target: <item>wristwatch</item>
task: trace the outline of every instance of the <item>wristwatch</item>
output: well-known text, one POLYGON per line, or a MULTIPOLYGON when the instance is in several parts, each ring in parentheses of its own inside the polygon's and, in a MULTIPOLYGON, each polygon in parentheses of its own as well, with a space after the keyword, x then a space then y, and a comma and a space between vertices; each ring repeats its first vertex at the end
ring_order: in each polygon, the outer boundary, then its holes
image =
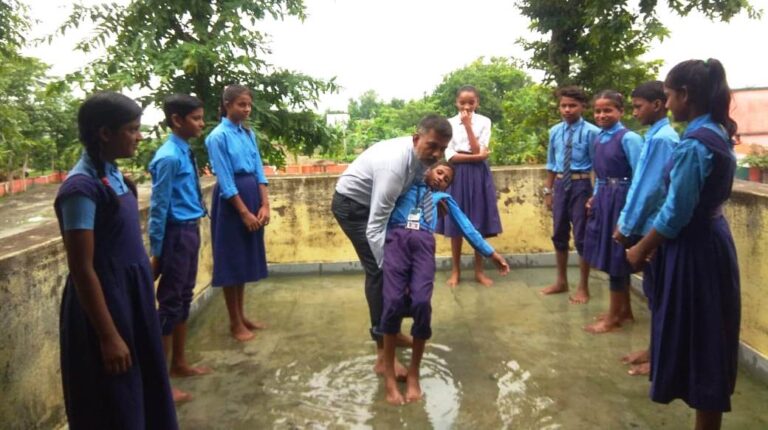
POLYGON ((544 196, 552 194, 552 189, 547 187, 543 187, 542 191, 544 196))

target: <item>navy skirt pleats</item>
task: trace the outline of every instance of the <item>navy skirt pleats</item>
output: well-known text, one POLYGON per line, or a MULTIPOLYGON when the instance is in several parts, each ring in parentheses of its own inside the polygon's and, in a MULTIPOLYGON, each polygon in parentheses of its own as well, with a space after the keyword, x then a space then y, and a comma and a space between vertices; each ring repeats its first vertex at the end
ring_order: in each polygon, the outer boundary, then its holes
MULTIPOLYGON (((498 235, 502 230, 498 209, 496 191, 488 162, 477 162, 473 163, 454 163, 454 179, 452 184, 446 191, 453 196, 460 208, 467 216, 483 237, 492 237, 498 235)), ((461 237, 462 233, 450 217, 440 217, 435 231, 449 237, 461 237)))
POLYGON ((620 214, 625 202, 630 183, 600 183, 597 194, 593 197, 591 214, 588 218, 584 241, 584 250, 583 257, 592 267, 607 273, 612 276, 625 276, 632 272, 631 268, 626 260, 626 254, 624 246, 612 239, 620 214))

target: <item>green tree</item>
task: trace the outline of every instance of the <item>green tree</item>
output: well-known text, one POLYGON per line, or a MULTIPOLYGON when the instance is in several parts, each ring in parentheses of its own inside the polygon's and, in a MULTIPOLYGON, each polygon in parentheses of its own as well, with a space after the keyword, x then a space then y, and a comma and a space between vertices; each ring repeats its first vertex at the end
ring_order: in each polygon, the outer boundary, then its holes
POLYGON ((442 82, 436 87, 431 96, 437 107, 439 113, 449 117, 456 114, 455 102, 457 90, 464 85, 472 85, 477 88, 481 96, 479 112, 488 117, 495 123, 501 121, 503 116, 502 102, 509 92, 516 90, 532 83, 528 75, 519 69, 517 62, 505 58, 493 57, 488 61, 481 57, 468 65, 451 72, 444 77, 442 82))
POLYGON ((503 120, 494 125, 493 143, 490 158, 494 164, 534 164, 546 162, 549 128, 559 120, 559 115, 553 97, 553 89, 543 85, 531 84, 516 91, 505 99, 503 106, 503 120))
MULTIPOLYGON (((268 16, 277 19, 293 16, 305 19, 303 0, 267 0, 245 1, 222 0, 204 1, 172 0, 132 0, 126 7, 111 3, 88 7, 76 4, 71 15, 56 33, 63 34, 87 21, 94 21, 96 30, 92 37, 78 43, 77 48, 84 52, 105 49, 104 55, 70 77, 88 91, 99 89, 138 89, 147 95, 139 98, 143 106, 153 104, 159 106, 165 96, 177 92, 195 94, 205 102, 206 120, 210 127, 218 123, 217 113, 223 88, 230 83, 239 83, 250 87, 255 95, 251 121, 257 133, 265 160, 278 165, 284 164, 286 151, 308 155, 331 146, 337 135, 325 126, 322 118, 311 111, 322 93, 337 90, 334 80, 319 80, 303 74, 274 67, 263 59, 270 51, 264 33, 258 30, 258 22, 268 16)), ((196 146, 202 160, 208 159, 200 144, 196 146)), ((144 168, 148 157, 140 156, 137 161, 144 168)))

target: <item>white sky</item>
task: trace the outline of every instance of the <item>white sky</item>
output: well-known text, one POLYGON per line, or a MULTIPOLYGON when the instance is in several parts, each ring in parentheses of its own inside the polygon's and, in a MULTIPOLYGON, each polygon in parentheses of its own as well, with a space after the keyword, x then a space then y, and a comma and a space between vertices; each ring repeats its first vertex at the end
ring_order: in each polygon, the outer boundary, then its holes
MULTIPOLYGON (((446 74, 471 62, 478 57, 511 56, 525 60, 528 56, 514 41, 529 35, 527 18, 520 16, 512 0, 387 0, 305 0, 308 17, 302 24, 294 19, 265 23, 260 27, 272 37, 272 64, 322 78, 336 77, 336 82, 343 87, 339 94, 323 96, 319 109, 346 110, 347 101, 372 88, 385 100, 392 98, 411 99, 430 93, 446 74)), ((730 85, 735 88, 768 86, 768 56, 759 53, 768 37, 766 18, 756 21, 740 16, 727 23, 713 23, 698 15, 681 18, 663 10, 659 15, 673 34, 662 43, 656 43, 646 59, 661 59, 665 61, 661 77, 677 62, 693 58, 718 58, 725 65, 730 85)), ((85 55, 71 51, 76 39, 88 33, 83 30, 79 35, 27 50, 28 54, 37 56, 52 65, 54 74, 62 74, 77 70, 86 60, 85 55)), ((35 36, 46 34, 63 21, 72 0, 27 1, 39 22, 34 29, 35 36)), ((752 0, 753 5, 762 5, 768 16, 768 1, 752 0)), ((533 78, 540 78, 541 74, 533 71, 533 78)))

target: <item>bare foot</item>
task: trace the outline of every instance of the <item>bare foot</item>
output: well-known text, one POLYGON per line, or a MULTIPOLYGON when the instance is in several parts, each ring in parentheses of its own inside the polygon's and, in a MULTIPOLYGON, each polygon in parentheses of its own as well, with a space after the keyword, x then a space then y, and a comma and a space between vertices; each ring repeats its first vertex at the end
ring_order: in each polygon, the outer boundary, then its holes
POLYGON ((407 380, 407 386, 405 398, 405 401, 409 403, 418 401, 422 399, 422 391, 420 386, 419 377, 412 377, 407 380))
MULTIPOLYGON (((395 374, 397 382, 406 382, 408 370, 395 358, 395 374)), ((377 359, 373 369, 377 375, 383 375, 385 371, 385 366, 383 360, 377 359)))
POLYGON ((540 290, 540 295, 547 295, 558 294, 568 292, 569 288, 567 284, 556 283, 540 290))
POLYGON ((231 326, 230 329, 232 335, 237 341, 242 342, 246 342, 251 340, 255 338, 255 334, 250 331, 243 325, 237 326, 231 326))
POLYGON ((607 318, 608 314, 609 313, 603 313, 594 317, 594 320, 597 321, 602 321, 607 318))
POLYGON ((266 329, 267 325, 265 323, 257 321, 253 322, 245 318, 243 318, 243 323, 245 327, 249 330, 257 330, 266 329))
POLYGON ((199 376, 208 374, 212 373, 212 369, 204 366, 194 367, 184 364, 186 365, 172 365, 170 369, 169 373, 171 377, 188 377, 199 376))
POLYGON ((460 272, 456 271, 452 271, 451 274, 446 282, 447 285, 451 288, 456 288, 460 281, 460 272))
POLYGON ((615 319, 610 319, 606 317, 605 319, 596 322, 588 325, 584 327, 584 330, 590 333, 595 334, 601 334, 610 332, 619 329, 622 325, 615 319))
MULTIPOLYGON (((635 320, 633 315, 630 311, 630 313, 625 315, 620 315, 618 318, 618 322, 619 324, 623 324, 625 322, 635 322, 635 320)), ((598 315, 593 319, 596 321, 603 321, 608 317, 608 313, 604 313, 599 315, 598 315)))
POLYGON ((482 285, 486 287, 489 287, 493 285, 494 281, 487 276, 482 272, 476 272, 475 275, 475 280, 482 285))
POLYGON ((171 387, 172 391, 172 395, 174 403, 180 403, 190 401, 192 398, 191 394, 190 394, 179 389, 174 387, 171 387))
POLYGON ((413 338, 410 336, 406 335, 402 333, 398 333, 396 339, 396 347, 405 348, 411 348, 413 345, 413 338))
POLYGON ((589 302, 590 298, 589 294, 586 290, 578 289, 575 294, 571 295, 569 298, 570 304, 585 304, 589 302))
POLYGON ((642 376, 649 375, 650 371, 650 362, 647 362, 633 365, 628 369, 627 373, 632 376, 642 376))
POLYGON ((645 349, 647 350, 635 351, 630 353, 626 355, 621 358, 621 362, 625 364, 640 364, 649 362, 650 360, 649 350, 645 349))
POLYGON ((402 405, 406 402, 399 390, 397 385, 395 381, 387 380, 385 388, 386 392, 386 399, 389 404, 397 406, 402 405))

